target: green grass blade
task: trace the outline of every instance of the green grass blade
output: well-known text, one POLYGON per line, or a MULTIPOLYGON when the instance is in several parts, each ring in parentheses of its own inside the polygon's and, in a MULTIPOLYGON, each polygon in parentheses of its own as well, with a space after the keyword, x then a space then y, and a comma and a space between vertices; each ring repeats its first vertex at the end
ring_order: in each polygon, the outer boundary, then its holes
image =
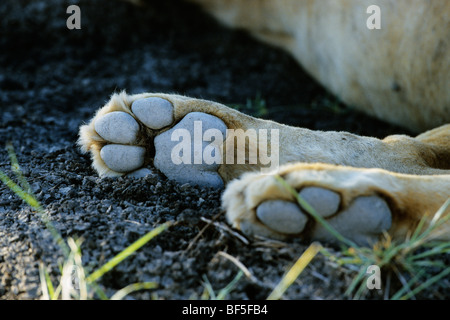
POLYGON ((75 269, 78 282, 79 300, 87 300, 88 296, 88 290, 86 281, 85 276, 85 270, 82 264, 81 245, 81 240, 76 241, 72 238, 68 238, 67 242, 71 250, 72 255, 73 259, 73 266, 77 268, 75 269))
POLYGON ((443 261, 439 261, 425 260, 423 261, 418 261, 414 263, 414 267, 417 268, 439 268, 441 269, 446 268, 446 263, 443 261))
POLYGON ((404 293, 408 291, 411 293, 411 286, 418 281, 423 274, 425 274, 425 270, 423 269, 418 271, 410 281, 405 285, 396 293, 391 298, 391 300, 397 300, 401 299, 403 300, 405 299, 401 298, 404 293))
POLYGON ((219 292, 216 298, 218 300, 224 300, 227 295, 231 292, 239 280, 240 280, 244 273, 242 270, 239 270, 239 272, 229 284, 219 292))
POLYGON ((445 220, 449 219, 450 215, 447 216, 443 218, 441 218, 444 213, 450 206, 450 199, 449 197, 446 201, 440 208, 436 213, 433 218, 430 224, 430 227, 432 227, 439 221, 443 222, 442 220, 447 221, 445 220))
POLYGON ((423 219, 420 219, 419 223, 414 231, 414 232, 410 239, 409 238, 409 242, 413 242, 417 241, 420 237, 422 230, 426 221, 425 217, 421 218, 423 219))
POLYGON ((349 287, 345 292, 344 294, 347 296, 351 296, 358 284, 363 284, 361 281, 363 280, 367 272, 367 268, 368 268, 370 264, 366 264, 362 266, 358 274, 352 281, 349 287))
POLYGON ((449 267, 447 268, 437 275, 430 278, 424 282, 416 288, 404 296, 403 296, 399 299, 404 300, 408 300, 411 296, 416 295, 416 294, 432 285, 441 279, 449 275, 450 273, 450 267, 449 267))
POLYGON ((450 214, 443 216, 445 212, 450 206, 450 197, 439 209, 435 214, 433 218, 427 228, 421 233, 420 232, 427 219, 426 215, 420 220, 419 225, 416 229, 413 236, 409 242, 416 241, 422 241, 431 234, 434 230, 438 229, 441 225, 447 222, 450 218, 450 214))
POLYGON ((358 289, 355 294, 353 298, 353 300, 360 300, 364 293, 368 290, 367 285, 364 281, 361 281, 361 282, 358 289))
POLYGON ((386 248, 382 254, 380 261, 377 261, 377 263, 372 263, 380 266, 380 268, 393 262, 398 255, 399 255, 402 250, 404 250, 404 244, 400 244, 398 245, 394 244, 387 248, 386 248))
POLYGON ((62 286, 61 283, 60 283, 57 288, 56 288, 54 293, 53 296, 50 297, 51 300, 58 300, 59 296, 60 295, 62 290, 62 286))
POLYGON ((99 268, 86 278, 87 283, 91 283, 102 277, 105 273, 109 271, 129 256, 135 252, 152 239, 168 228, 174 223, 170 222, 167 222, 152 230, 137 240, 114 257, 105 264, 99 268))
POLYGON ((28 194, 32 194, 31 189, 28 182, 23 175, 15 153, 14 150, 13 146, 11 142, 6 143, 6 149, 7 149, 11 164, 11 168, 14 173, 17 177, 21 186, 28 194))
POLYGON ((450 242, 445 242, 441 244, 436 244, 430 249, 418 254, 411 256, 410 260, 412 261, 416 260, 421 259, 435 255, 445 254, 450 253, 450 242))
POLYGON ((50 232, 59 246, 62 250, 66 257, 68 256, 70 251, 68 247, 65 243, 62 237, 47 217, 47 213, 44 211, 39 202, 33 195, 28 193, 7 176, 4 172, 0 170, 0 180, 13 192, 18 196, 26 203, 34 209, 39 215, 39 217, 46 227, 50 232))
POLYGON ((202 276, 203 280, 203 285, 205 289, 204 293, 202 295, 202 299, 205 300, 209 300, 207 299, 213 300, 217 300, 217 298, 216 296, 213 288, 212 285, 206 275, 204 275, 202 276))
POLYGON ((49 275, 47 271, 42 262, 39 265, 39 274, 43 299, 45 300, 49 300, 53 297, 54 293, 54 288, 49 275))
POLYGON ((100 287, 96 282, 93 282, 88 285, 91 288, 93 288, 98 297, 102 300, 109 300, 108 296, 106 294, 100 287))
POLYGON ((37 210, 42 210, 40 203, 35 199, 35 197, 25 191, 18 185, 12 180, 2 171, 0 169, 0 180, 12 191, 17 195, 24 201, 33 208, 37 210))

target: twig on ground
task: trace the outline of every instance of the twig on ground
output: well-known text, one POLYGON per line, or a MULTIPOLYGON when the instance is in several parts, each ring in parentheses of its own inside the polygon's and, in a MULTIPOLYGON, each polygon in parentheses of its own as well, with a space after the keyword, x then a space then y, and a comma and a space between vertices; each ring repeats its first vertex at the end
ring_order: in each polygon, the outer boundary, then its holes
POLYGON ((250 242, 243 236, 226 225, 222 223, 217 222, 206 218, 204 217, 199 218, 204 222, 212 224, 219 229, 225 231, 229 233, 245 244, 248 245, 250 242))
POLYGON ((218 254, 229 260, 235 264, 239 269, 243 271, 244 275, 251 281, 259 284, 260 282, 248 269, 245 265, 236 258, 227 253, 223 251, 219 251, 218 254))
POLYGON ((198 240, 208 227, 221 215, 222 215, 222 212, 220 212, 214 216, 210 222, 208 222, 190 242, 186 249, 183 251, 183 255, 184 254, 189 251, 192 247, 198 240))

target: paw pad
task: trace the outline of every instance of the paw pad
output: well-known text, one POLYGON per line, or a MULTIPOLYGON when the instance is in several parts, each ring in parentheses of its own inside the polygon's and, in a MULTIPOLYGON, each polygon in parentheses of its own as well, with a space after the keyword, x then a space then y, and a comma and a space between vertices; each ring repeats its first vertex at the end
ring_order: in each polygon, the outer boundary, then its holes
MULTIPOLYGON (((387 231, 391 226, 392 222, 392 217, 391 212, 386 202, 378 196, 362 196, 355 199, 347 208, 343 210, 337 215, 327 221, 341 234, 360 245, 368 245, 377 241, 379 236, 383 231, 387 231)), ((314 237, 318 239, 328 240, 332 240, 331 234, 320 225, 316 225, 314 233, 314 237)))
MULTIPOLYGON (((217 171, 222 161, 221 146, 226 136, 227 127, 222 120, 209 114, 198 112, 190 112, 178 123, 172 128, 160 134, 156 131, 175 124, 174 113, 174 106, 168 100, 157 97, 150 97, 134 101, 131 105, 133 115, 122 111, 114 111, 103 115, 97 118, 94 123, 94 128, 97 133, 108 142, 100 151, 100 157, 108 168, 119 173, 128 173, 128 176, 137 177, 143 177, 149 173, 143 167, 146 155, 146 148, 134 145, 146 132, 139 134, 139 130, 146 127, 155 131, 146 143, 153 144, 155 149, 154 166, 169 178, 181 183, 220 188, 225 185, 217 171)), ((153 149, 151 145, 149 149, 153 149)))
POLYGON ((309 204, 313 207, 318 214, 325 218, 330 216, 336 213, 339 207, 340 202, 340 198, 339 194, 333 191, 327 189, 316 187, 305 187, 300 191, 299 195, 309 204))
POLYGON ((115 111, 107 114, 103 116, 96 120, 94 125, 97 133, 104 139, 108 141, 113 143, 124 144, 131 144, 135 142, 139 129, 139 125, 133 117, 127 113, 119 111, 115 111))
POLYGON ((259 205, 256 211, 256 214, 260 221, 273 230, 277 232, 290 235, 293 234, 298 234, 302 232, 308 220, 307 216, 302 212, 296 203, 279 200, 268 200, 259 205))
MULTIPOLYGON (((392 222, 392 217, 391 212, 386 202, 381 198, 377 196, 362 196, 355 198, 353 202, 346 208, 339 211, 341 201, 339 193, 324 188, 316 187, 305 187, 300 191, 300 196, 314 208, 317 214, 324 218, 334 229, 347 238, 360 245, 367 245, 376 241, 381 233, 388 230, 391 226, 392 222)), ((301 209, 297 203, 281 200, 267 200, 260 204, 256 210, 256 216, 260 222, 270 230, 282 235, 298 235, 303 232, 309 219, 313 219, 308 214, 301 209)), ((313 239, 331 241, 335 240, 333 235, 324 227, 319 223, 315 223, 312 231, 309 233, 313 239)), ((247 230, 253 233, 263 234, 261 233, 262 226, 253 225, 256 227, 247 226, 247 230)))
POLYGON ((221 153, 220 146, 226 136, 226 126, 223 121, 216 117, 208 114, 197 112, 193 112, 188 114, 176 125, 171 129, 157 136, 154 141, 155 149, 156 153, 154 161, 154 165, 169 178, 181 183, 192 182, 203 186, 220 188, 224 186, 223 180, 217 172, 221 161, 221 153), (210 129, 218 130, 222 136, 221 141, 204 141, 207 134, 210 129), (207 158, 212 155, 219 161, 210 163, 207 158))
MULTIPOLYGON (((309 219, 307 214, 301 209, 297 203, 281 200, 268 200, 259 205, 256 211, 256 215, 260 221, 272 230, 282 234, 291 235, 302 233, 309 219)), ((340 202, 340 196, 335 192, 327 189, 316 187, 306 187, 301 190, 300 195, 307 203, 313 207, 318 214, 323 217, 329 217, 337 212, 340 202)))
POLYGON ((124 173, 133 171, 140 168, 144 164, 145 148, 137 146, 125 145, 114 144, 110 144, 103 147, 100 152, 100 155, 102 159, 109 168, 117 172, 124 173))
POLYGON ((168 101, 164 99, 156 97, 150 97, 152 98, 141 99, 134 101, 132 105, 131 109, 135 116, 146 126, 152 129, 161 129, 172 124, 174 121, 173 112, 173 108, 172 104, 168 101))

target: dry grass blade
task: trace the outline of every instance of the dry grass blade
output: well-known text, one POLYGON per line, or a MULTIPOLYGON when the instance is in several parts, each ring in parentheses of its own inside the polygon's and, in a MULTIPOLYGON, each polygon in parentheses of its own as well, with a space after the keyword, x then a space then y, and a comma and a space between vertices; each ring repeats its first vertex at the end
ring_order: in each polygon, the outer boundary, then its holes
POLYGON ((187 247, 183 252, 183 254, 189 251, 198 240, 208 227, 221 215, 222 215, 222 212, 221 212, 216 215, 202 228, 194 238, 195 239, 191 240, 187 247))
POLYGON ((321 249, 322 247, 318 242, 313 242, 290 269, 274 289, 267 299, 270 300, 279 300, 285 292, 292 284, 298 277, 305 268, 312 260, 321 249))
POLYGON ((110 299, 111 300, 121 300, 131 293, 136 291, 154 289, 158 287, 158 284, 154 282, 145 282, 141 283, 137 283, 131 284, 120 290, 115 293, 110 299))
POLYGON ((259 283, 258 279, 251 273, 245 265, 236 258, 223 251, 219 251, 218 254, 229 260, 235 264, 244 274, 245 276, 253 282, 255 283, 259 283))
POLYGON ((231 228, 224 224, 214 221, 211 220, 204 217, 201 217, 200 219, 205 222, 211 224, 212 224, 219 229, 227 232, 235 237, 245 244, 248 245, 250 242, 244 237, 237 232, 231 229, 231 228))

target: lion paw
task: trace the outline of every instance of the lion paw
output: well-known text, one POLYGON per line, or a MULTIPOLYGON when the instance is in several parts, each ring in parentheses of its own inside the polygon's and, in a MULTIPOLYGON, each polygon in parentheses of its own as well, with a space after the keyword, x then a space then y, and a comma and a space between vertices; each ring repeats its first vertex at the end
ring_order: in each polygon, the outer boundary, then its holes
POLYGON ((146 166, 151 163, 169 178, 181 183, 190 183, 196 185, 208 187, 223 187, 224 183, 217 171, 220 161, 211 161, 205 155, 213 155, 220 158, 221 154, 220 146, 226 136, 227 127, 223 121, 217 117, 203 112, 189 112, 178 121, 174 118, 174 105, 169 101, 159 97, 144 97, 125 104, 126 98, 122 97, 122 104, 115 100, 99 111, 90 124, 81 128, 81 136, 80 143, 84 150, 91 150, 93 154, 93 166, 103 176, 117 176, 126 174, 135 177, 141 177, 151 172, 146 166), (211 135, 211 130, 215 130, 213 136, 213 142, 201 140, 206 135, 211 135), (194 139, 198 135, 201 139, 194 139))
MULTIPOLYGON (((342 188, 336 183, 332 184, 333 175, 331 171, 325 176, 317 171, 309 170, 306 164, 301 172, 293 171, 287 181, 314 210, 320 216, 339 233, 348 239, 360 245, 366 245, 376 242, 381 234, 391 228, 392 222, 392 214, 387 202, 364 184, 368 182, 353 174, 348 174, 346 189, 342 188)), ((333 235, 321 224, 315 221, 297 202, 293 195, 272 176, 265 176, 257 174, 248 174, 241 179, 230 183, 223 197, 228 219, 234 226, 239 228, 245 233, 251 235, 259 235, 273 238, 284 239, 291 237, 329 241, 336 241, 333 235)))

